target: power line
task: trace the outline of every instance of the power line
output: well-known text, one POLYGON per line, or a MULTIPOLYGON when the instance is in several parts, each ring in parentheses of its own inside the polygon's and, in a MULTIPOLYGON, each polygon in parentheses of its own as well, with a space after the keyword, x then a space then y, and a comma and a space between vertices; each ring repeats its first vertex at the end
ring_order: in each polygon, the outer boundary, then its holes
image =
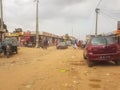
POLYGON ((115 19, 110 19, 112 18, 107 15, 102 13, 101 15, 112 25, 113 25, 113 21, 111 20, 114 20, 116 23, 116 20, 115 19), (109 19, 108 20, 108 18, 109 18, 109 19))
POLYGON ((102 1, 103 0, 99 0, 98 4, 97 4, 96 8, 99 6, 102 1))
POLYGON ((117 20, 118 20, 118 18, 120 19, 119 17, 116 17, 114 15, 114 17, 109 14, 102 11, 101 12, 101 13, 107 16, 112 19, 117 20))
POLYGON ((95 13, 95 9, 98 8, 99 5, 101 4, 102 0, 98 0, 98 2, 96 6, 93 11, 91 11, 90 17, 94 11, 95 13))
POLYGON ((103 9, 100 10, 111 13, 112 14, 120 14, 120 10, 109 10, 101 8, 103 9))

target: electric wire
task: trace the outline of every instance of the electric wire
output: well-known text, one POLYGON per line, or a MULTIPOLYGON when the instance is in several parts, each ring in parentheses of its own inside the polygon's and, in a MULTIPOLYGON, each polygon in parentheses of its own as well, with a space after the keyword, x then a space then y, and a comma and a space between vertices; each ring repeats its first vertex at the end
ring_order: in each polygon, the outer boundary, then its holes
POLYGON ((116 20, 120 19, 120 17, 117 17, 116 15, 116 17, 112 15, 102 11, 100 12, 104 14, 107 16, 112 19, 116 20))
POLYGON ((98 4, 97 4, 96 8, 99 8, 97 7, 101 4, 102 0, 99 0, 98 4))
POLYGON ((106 18, 106 22, 107 21, 112 25, 116 24, 114 23, 112 23, 117 21, 114 19, 110 19, 112 18, 107 15, 103 13, 101 13, 101 17, 102 15, 105 20, 106 18), (114 21, 113 22, 113 20, 114 20, 114 21))
POLYGON ((108 12, 112 14, 120 14, 120 10, 109 10, 101 8, 100 10, 103 11, 108 12))
POLYGON ((92 10, 89 16, 90 17, 91 17, 93 13, 94 13, 96 8, 99 8, 97 7, 101 4, 102 0, 98 0, 97 4, 94 9, 95 10, 92 10))

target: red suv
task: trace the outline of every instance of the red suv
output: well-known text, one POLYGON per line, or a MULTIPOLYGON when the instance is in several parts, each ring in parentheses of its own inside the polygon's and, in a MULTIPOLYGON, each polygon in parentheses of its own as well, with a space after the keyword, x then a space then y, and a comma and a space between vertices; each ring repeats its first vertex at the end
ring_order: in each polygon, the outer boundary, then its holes
POLYGON ((83 54, 84 59, 87 59, 87 62, 89 67, 93 66, 95 61, 99 62, 102 61, 114 61, 116 65, 117 64, 120 64, 120 53, 119 49, 120 49, 119 45, 117 44, 115 39, 113 37, 109 36, 97 36, 90 38, 90 39, 87 43, 85 48, 83 54))

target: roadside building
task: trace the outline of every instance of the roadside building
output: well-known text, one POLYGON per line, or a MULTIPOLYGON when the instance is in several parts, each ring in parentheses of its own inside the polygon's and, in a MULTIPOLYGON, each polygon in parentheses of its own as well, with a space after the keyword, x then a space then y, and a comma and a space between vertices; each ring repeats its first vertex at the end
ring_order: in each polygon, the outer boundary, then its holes
POLYGON ((115 29, 114 34, 111 35, 115 38, 119 45, 120 45, 120 30, 116 30, 115 29))
POLYGON ((117 30, 115 30, 112 32, 110 33, 112 34, 108 35, 114 37, 119 45, 120 45, 120 21, 118 21, 117 24, 117 30))
MULTIPOLYGON (((22 46, 35 46, 36 44, 36 32, 34 31, 24 31, 16 32, 16 30, 13 32, 5 33, 5 37, 16 37, 21 47, 22 46)), ((66 40, 67 39, 63 36, 59 36, 48 32, 41 31, 43 32, 39 32, 39 47, 42 47, 43 41, 47 41, 48 45, 50 46, 54 46, 58 43, 61 42, 65 42, 66 40)), ((76 38, 71 36, 70 35, 70 40, 69 40, 72 44, 72 41, 76 38)))
POLYGON ((18 43, 19 46, 20 44, 20 39, 23 34, 22 32, 17 33, 9 32, 10 33, 5 33, 4 36, 5 38, 9 38, 14 37, 17 39, 18 43))
POLYGON ((4 30, 0 30, 0 42, 3 40, 5 31, 4 30))
MULTIPOLYGON (((41 46, 43 40, 47 40, 50 47, 51 46, 56 45, 56 42, 59 42, 63 40, 64 39, 60 36, 47 32, 41 31, 43 32, 39 32, 39 46, 41 46)), ((30 39, 33 39, 32 43, 33 42, 37 41, 36 40, 36 32, 32 31, 30 37, 30 39)))

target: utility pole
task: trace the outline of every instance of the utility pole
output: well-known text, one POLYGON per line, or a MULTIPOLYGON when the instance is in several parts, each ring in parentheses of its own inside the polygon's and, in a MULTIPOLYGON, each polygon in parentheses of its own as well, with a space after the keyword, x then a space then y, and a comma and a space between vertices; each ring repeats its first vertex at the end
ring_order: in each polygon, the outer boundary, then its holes
POLYGON ((0 12, 1 10, 0 14, 1 18, 0 16, 0 25, 1 23, 0 30, 0 40, 2 40, 2 36, 3 28, 3 9, 2 0, 0 0, 0 12))
POLYGON ((95 9, 96 15, 96 22, 95 33, 95 37, 97 35, 98 29, 98 14, 100 10, 101 9, 97 8, 95 9))
POLYGON ((72 28, 72 37, 73 35, 73 26, 72 28))
POLYGON ((39 12, 38 7, 39 0, 35 0, 36 2, 36 48, 40 47, 39 46, 39 18, 38 15, 39 14, 38 10, 39 12))

